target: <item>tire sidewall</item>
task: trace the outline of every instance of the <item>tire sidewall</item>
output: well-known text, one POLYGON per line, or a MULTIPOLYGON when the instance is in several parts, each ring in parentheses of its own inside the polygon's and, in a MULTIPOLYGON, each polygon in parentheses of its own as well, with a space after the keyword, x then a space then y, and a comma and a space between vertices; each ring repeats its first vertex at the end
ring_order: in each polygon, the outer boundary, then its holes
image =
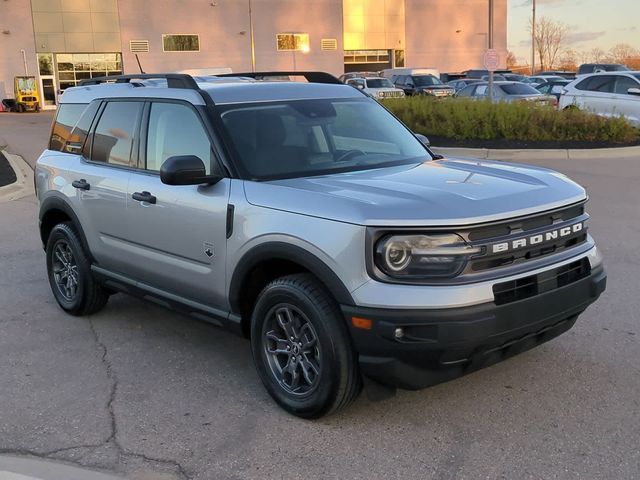
POLYGON ((260 295, 253 312, 251 324, 251 345, 255 365, 261 380, 272 397, 286 410, 303 417, 310 417, 315 416, 330 402, 338 388, 339 380, 337 376, 341 371, 340 363, 335 344, 336 339, 330 330, 327 321, 319 307, 309 298, 293 286, 284 284, 268 285, 260 295), (312 324, 316 332, 320 346, 321 372, 318 386, 306 395, 294 396, 286 392, 273 377, 263 346, 264 331, 266 327, 268 313, 274 306, 287 302, 301 310, 312 324))
POLYGON ((47 273, 52 292, 57 302, 65 311, 74 312, 80 311, 83 307, 86 299, 87 283, 90 272, 88 263, 81 245, 71 227, 67 224, 59 224, 54 227, 49 236, 46 247, 46 257, 47 273), (78 269, 78 288, 75 296, 71 301, 65 298, 59 290, 54 278, 53 271, 53 253, 55 245, 61 240, 65 241, 71 249, 78 269))

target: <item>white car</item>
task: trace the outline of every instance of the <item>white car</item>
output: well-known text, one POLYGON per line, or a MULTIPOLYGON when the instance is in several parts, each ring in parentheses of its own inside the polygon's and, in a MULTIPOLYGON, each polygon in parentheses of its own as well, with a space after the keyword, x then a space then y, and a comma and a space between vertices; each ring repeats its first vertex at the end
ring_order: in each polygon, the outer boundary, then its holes
POLYGON ((563 109, 575 107, 604 116, 624 116, 633 124, 640 126, 640 71, 625 71, 623 72, 605 72, 586 75, 580 77, 565 87, 563 94, 561 95, 559 108, 563 109))
POLYGON ((390 98, 405 97, 404 91, 394 86, 389 79, 380 77, 367 77, 363 78, 355 78, 347 80, 347 84, 359 89, 366 93, 370 96, 377 99, 390 98))

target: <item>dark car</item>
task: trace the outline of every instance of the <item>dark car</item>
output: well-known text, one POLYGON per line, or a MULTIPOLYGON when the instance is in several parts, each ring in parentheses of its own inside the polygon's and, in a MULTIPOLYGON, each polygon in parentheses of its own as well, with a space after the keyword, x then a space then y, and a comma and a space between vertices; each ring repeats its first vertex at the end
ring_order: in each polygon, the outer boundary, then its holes
POLYGON ((440 97, 451 96, 455 93, 455 89, 451 86, 443 83, 440 79, 432 75, 399 75, 394 81, 396 88, 402 89, 407 96, 418 95, 428 95, 440 97))
POLYGON ((461 78, 463 79, 452 80, 448 82, 447 81, 447 85, 453 87, 456 92, 473 83, 475 83, 480 81, 482 80, 477 79, 461 78))
POLYGON ((571 80, 551 80, 551 81, 540 84, 535 87, 539 92, 548 95, 553 95, 559 100, 563 90, 565 86, 572 82, 571 80))
MULTIPOLYGON (((480 79, 480 80, 484 77, 489 75, 489 71, 485 69, 471 69, 463 72, 466 76, 468 78, 480 79)), ((512 73, 510 70, 497 70, 493 73, 502 75, 512 73)))
POLYGON ((546 71, 540 72, 536 75, 547 76, 557 76, 570 80, 574 80, 576 77, 576 72, 563 70, 554 70, 552 71, 546 71))
POLYGON ((598 63, 592 63, 588 64, 581 64, 578 70, 577 75, 581 75, 593 73, 614 71, 629 71, 629 68, 624 65, 620 64, 598 63))

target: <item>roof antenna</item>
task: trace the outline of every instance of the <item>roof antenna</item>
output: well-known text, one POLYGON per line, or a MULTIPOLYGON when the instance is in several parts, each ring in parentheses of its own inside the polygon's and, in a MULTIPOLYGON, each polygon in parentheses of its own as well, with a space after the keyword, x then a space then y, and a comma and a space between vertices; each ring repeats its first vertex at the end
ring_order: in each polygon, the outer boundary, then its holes
POLYGON ((139 67, 140 71, 141 74, 145 74, 145 73, 142 68, 139 58, 137 53, 136 52, 135 57, 139 67))

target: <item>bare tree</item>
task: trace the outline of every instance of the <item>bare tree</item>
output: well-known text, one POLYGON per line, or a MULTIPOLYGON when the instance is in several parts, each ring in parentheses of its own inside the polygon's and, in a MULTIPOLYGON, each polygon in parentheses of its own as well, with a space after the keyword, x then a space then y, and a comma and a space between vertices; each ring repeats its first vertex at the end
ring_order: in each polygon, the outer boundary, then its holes
MULTIPOLYGON (((563 43, 567 36, 569 31, 569 27, 562 23, 546 17, 543 17, 536 21, 534 36, 535 46, 535 51, 538 58, 541 70, 545 70, 556 65, 563 43)), ((532 30, 531 21, 528 31, 532 30)))
POLYGON ((561 52, 559 59, 559 65, 562 70, 576 70, 578 65, 579 57, 579 53, 575 50, 571 49, 567 49, 561 52))
POLYGON ((626 64, 630 60, 640 56, 640 51, 632 46, 626 43, 619 43, 611 48, 609 52, 614 62, 619 63, 626 64))
POLYGON ((507 54, 506 61, 507 69, 510 69, 518 65, 518 61, 516 56, 512 51, 508 51, 507 54))
POLYGON ((611 59, 607 53, 602 49, 598 47, 594 47, 590 52, 591 61, 595 63, 602 63, 610 61, 611 59))

